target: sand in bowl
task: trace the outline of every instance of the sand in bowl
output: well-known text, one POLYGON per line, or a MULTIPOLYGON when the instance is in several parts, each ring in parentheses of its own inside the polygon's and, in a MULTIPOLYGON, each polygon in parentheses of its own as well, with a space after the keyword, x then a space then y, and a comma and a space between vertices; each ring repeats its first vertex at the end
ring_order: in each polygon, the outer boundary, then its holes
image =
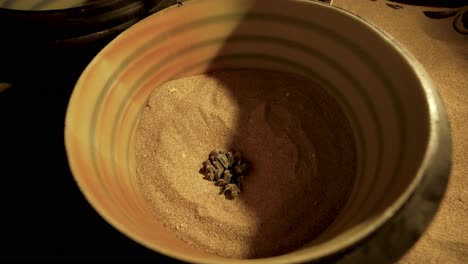
POLYGON ((216 255, 232 258, 250 258, 276 256, 297 248, 310 241, 330 225, 346 201, 353 183, 355 172, 355 149, 351 127, 337 103, 314 83, 299 76, 276 72, 253 70, 234 70, 190 77, 171 81, 154 90, 143 111, 137 131, 136 144, 138 181, 142 192, 156 219, 175 232, 176 236, 192 246, 216 255), (239 150, 252 167, 246 178, 243 189, 238 198, 229 201, 211 181, 204 180, 199 171, 202 163, 212 149, 239 150))

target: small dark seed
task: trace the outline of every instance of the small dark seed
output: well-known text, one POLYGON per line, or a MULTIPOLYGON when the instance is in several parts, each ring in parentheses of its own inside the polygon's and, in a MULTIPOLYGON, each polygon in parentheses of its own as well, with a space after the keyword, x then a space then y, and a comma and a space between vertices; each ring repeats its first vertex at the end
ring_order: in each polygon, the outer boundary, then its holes
POLYGON ((217 180, 218 180, 222 177, 224 170, 224 168, 222 167, 218 169, 217 168, 214 179, 217 180))
POLYGON ((239 196, 239 191, 240 191, 237 185, 233 184, 227 184, 224 188, 224 193, 226 198, 231 200, 239 196))
POLYGON ((215 156, 219 154, 218 150, 212 150, 209 154, 209 156, 215 156))
POLYGON ((215 173, 213 172, 209 172, 205 175, 204 179, 205 178, 206 180, 213 181, 215 177, 215 173))
POLYGON ((227 183, 224 179, 220 179, 216 181, 215 184, 217 186, 224 187, 227 183))
POLYGON ((212 165, 208 165, 206 166, 205 167, 205 171, 208 172, 213 172, 217 169, 212 165))
POLYGON ((228 159, 229 164, 231 167, 234 163, 235 162, 234 157, 232 153, 233 152, 228 152, 226 155, 226 156, 228 159))
POLYGON ((224 168, 221 163, 216 160, 213 162, 213 166, 217 169, 219 169, 223 168, 224 170, 224 168))
POLYGON ((236 166, 233 168, 233 172, 237 175, 243 174, 241 173, 243 172, 242 169, 239 167, 241 166, 236 166))
POLYGON ((231 181, 232 175, 230 171, 229 170, 225 170, 223 176, 223 178, 227 184, 228 183, 231 181))
POLYGON ((225 169, 229 168, 229 163, 228 159, 225 154, 219 154, 217 158, 217 162, 218 161, 222 164, 225 169))

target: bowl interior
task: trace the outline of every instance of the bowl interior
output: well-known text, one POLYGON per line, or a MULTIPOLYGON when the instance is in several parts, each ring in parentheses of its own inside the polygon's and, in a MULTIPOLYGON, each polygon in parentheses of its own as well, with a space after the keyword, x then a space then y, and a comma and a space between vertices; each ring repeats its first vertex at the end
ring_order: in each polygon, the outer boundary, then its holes
POLYGON ((161 253, 192 262, 212 262, 229 261, 193 249, 179 240, 153 217, 140 192, 136 181, 135 134, 141 110, 153 89, 170 80, 222 69, 266 69, 298 74, 316 82, 335 98, 346 114, 353 129, 357 150, 356 179, 350 196, 336 220, 318 237, 302 248, 288 254, 268 259, 268 263, 302 261, 323 257, 348 247, 367 236, 393 215, 409 195, 421 176, 419 170, 425 154, 429 138, 429 113, 427 99, 418 76, 408 60, 394 43, 366 23, 342 10, 312 1, 295 1, 200 0, 187 2, 182 6, 164 10, 140 22, 122 34, 103 50, 84 71, 74 90, 67 112, 65 134, 67 152, 71 168, 78 185, 95 209, 116 228, 134 240, 161 253))

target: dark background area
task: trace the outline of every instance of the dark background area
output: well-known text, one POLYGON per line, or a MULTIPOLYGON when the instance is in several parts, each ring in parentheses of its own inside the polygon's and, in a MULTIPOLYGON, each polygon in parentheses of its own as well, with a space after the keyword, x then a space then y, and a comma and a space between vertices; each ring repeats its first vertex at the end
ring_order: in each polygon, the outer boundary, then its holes
POLYGON ((0 250, 0 258, 15 259, 116 259, 168 261, 170 260, 143 247, 129 239, 103 220, 90 205, 81 193, 73 178, 69 169, 65 152, 63 133, 65 113, 70 93, 76 78, 76 73, 58 76, 51 72, 49 76, 40 81, 28 80, 28 76, 24 76, 25 82, 15 85, 0 95, 0 173, 2 181, 1 186, 1 235, 3 244, 0 250))
MULTIPOLYGON (((128 25, 106 34, 97 34, 80 41, 47 43, 42 40, 29 39, 24 36, 9 36, 3 33, 0 37, 0 85, 8 84, 10 88, 0 93, 0 170, 1 188, 0 195, 1 217, 0 221, 2 245, 0 249, 0 259, 25 260, 53 259, 70 260, 78 259, 101 260, 152 260, 158 262, 176 263, 176 261, 158 254, 138 244, 125 236, 111 226, 94 210, 81 193, 69 169, 64 144, 64 123, 67 104, 75 83, 85 67, 100 49, 128 25)), ((0 25, 0 34, 6 26, 14 27, 13 23, 0 25)))
POLYGON ((109 42, 124 30, 151 13, 173 4, 173 0, 153 0, 149 1, 131 0, 95 0, 92 5, 63 11, 29 12, 0 9, 0 86, 11 86, 0 94, 0 171, 1 187, 0 196, 1 218, 0 222, 2 245, 0 249, 0 259, 21 260, 80 260, 149 260, 160 262, 176 263, 176 261, 149 250, 123 235, 103 219, 85 199, 74 180, 69 168, 64 145, 64 121, 68 101, 75 84, 81 73, 94 56, 109 42))

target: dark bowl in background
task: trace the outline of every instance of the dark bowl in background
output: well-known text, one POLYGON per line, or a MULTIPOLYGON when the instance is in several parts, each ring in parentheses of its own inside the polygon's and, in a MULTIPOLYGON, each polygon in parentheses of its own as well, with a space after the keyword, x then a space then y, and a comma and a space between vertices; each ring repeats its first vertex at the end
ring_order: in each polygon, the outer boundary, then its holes
MULTIPOLYGON (((98 215, 82 196, 71 174, 66 157, 63 135, 64 120, 69 97, 80 74, 95 55, 117 35, 148 15, 175 3, 174 0, 137 1, 133 0, 91 0, 89 4, 61 10, 36 11, 0 9, 0 171, 3 186, 10 186, 0 191, 0 197, 3 216, 0 221, 0 225, 6 227, 1 238, 7 242, 0 250, 0 260, 27 260, 150 260, 154 262, 175 263, 167 258, 139 245, 113 229, 98 215)), ((54 1, 68 2, 70 0, 23 0, 23 3, 54 1)), ((22 0, 14 0, 9 3, 17 3, 22 0)), ((7 2, 0 0, 0 4, 7 2)))
POLYGON ((150 14, 177 2, 173 0, 95 0, 86 2, 79 6, 56 10, 20 10, 0 8, 0 83, 8 83, 27 82, 41 79, 52 74, 56 76, 73 73, 77 76, 95 54, 120 33, 150 14))

